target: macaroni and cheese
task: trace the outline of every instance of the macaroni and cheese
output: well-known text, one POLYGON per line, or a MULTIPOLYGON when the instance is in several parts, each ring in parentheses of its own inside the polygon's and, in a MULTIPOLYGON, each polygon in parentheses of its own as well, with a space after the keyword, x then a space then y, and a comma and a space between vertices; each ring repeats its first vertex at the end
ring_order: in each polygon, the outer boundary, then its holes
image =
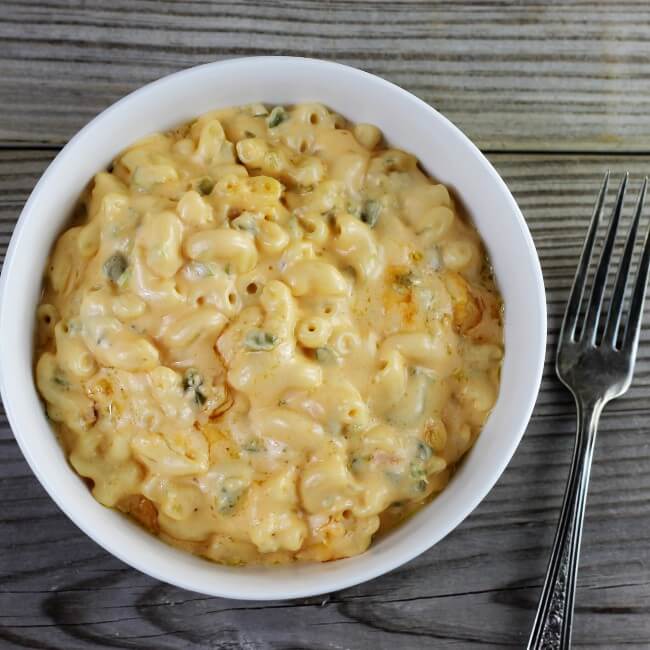
POLYGON ((38 308, 36 382, 70 462, 100 503, 122 510, 168 542, 215 561, 229 564, 332 560, 364 552, 377 532, 397 524, 445 487, 456 464, 474 442, 497 398, 502 354, 502 307, 480 239, 444 186, 429 179, 411 154, 387 146, 376 126, 350 123, 318 103, 269 108, 261 104, 212 112, 170 132, 148 136, 118 156, 108 171, 98 173, 79 203, 72 226, 57 240, 47 267, 42 299, 38 308))

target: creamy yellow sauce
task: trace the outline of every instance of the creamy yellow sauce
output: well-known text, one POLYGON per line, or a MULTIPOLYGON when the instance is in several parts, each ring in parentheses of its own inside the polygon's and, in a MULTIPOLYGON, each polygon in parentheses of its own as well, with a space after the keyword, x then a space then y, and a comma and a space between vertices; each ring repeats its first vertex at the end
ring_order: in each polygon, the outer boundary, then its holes
POLYGON ((473 444, 497 398, 502 353, 502 307, 480 239, 460 213, 446 188, 426 177, 411 154, 388 147, 376 126, 350 123, 317 103, 269 109, 261 104, 212 112, 171 132, 146 137, 118 156, 109 171, 98 173, 81 201, 74 226, 60 235, 48 264, 38 319, 36 382, 73 468, 87 480, 98 502, 125 511, 168 542, 222 563, 283 563, 299 560, 325 561, 363 553, 377 531, 393 526, 445 487, 455 464, 473 444))

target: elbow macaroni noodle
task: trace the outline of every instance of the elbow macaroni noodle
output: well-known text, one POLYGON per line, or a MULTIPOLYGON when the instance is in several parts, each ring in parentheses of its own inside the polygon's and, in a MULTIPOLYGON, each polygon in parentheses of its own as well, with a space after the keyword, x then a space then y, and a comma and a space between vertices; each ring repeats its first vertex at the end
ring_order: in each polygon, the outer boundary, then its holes
POLYGON ((109 171, 99 173, 81 199, 78 221, 59 237, 48 264, 42 300, 38 308, 36 383, 73 468, 87 480, 97 501, 125 512, 170 543, 218 562, 233 564, 331 560, 364 552, 376 533, 397 524, 443 489, 459 460, 473 444, 497 398, 503 346, 502 305, 478 234, 462 216, 446 188, 427 177, 410 154, 386 146, 376 126, 350 123, 317 103, 269 110, 261 104, 212 112, 172 131, 142 139, 116 158, 109 171))

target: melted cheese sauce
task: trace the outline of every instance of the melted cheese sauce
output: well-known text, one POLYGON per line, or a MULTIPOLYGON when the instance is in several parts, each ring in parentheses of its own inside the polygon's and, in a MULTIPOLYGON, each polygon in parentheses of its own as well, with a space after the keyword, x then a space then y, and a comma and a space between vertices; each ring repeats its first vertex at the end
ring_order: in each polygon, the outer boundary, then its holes
POLYGON ((455 464, 472 445, 497 397, 502 353, 502 307, 478 234, 460 214, 447 189, 425 176, 412 155, 386 146, 379 131, 371 125, 353 125, 317 103, 286 108, 258 105, 215 111, 173 131, 144 138, 117 157, 109 171, 97 174, 80 204, 75 225, 60 235, 48 264, 42 300, 38 310, 36 382, 74 469, 87 479, 98 502, 125 511, 170 543, 221 563, 283 563, 298 560, 326 561, 364 552, 375 533, 398 523, 445 487, 455 464))

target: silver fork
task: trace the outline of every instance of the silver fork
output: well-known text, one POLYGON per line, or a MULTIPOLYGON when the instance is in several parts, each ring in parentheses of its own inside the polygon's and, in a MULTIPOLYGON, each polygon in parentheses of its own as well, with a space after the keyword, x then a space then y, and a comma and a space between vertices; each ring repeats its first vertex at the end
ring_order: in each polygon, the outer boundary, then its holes
POLYGON ((573 395, 577 409, 577 435, 570 471, 550 560, 527 650, 567 650, 570 646, 578 561, 589 478, 599 417, 605 404, 625 393, 631 384, 640 334, 644 300, 650 265, 650 230, 646 235, 626 321, 623 326, 625 291, 648 182, 647 176, 640 192, 616 277, 613 291, 602 330, 602 337, 598 335, 611 258, 623 206, 628 177, 627 172, 621 181, 595 273, 591 291, 583 318, 581 311, 590 262, 608 186, 609 172, 605 175, 596 203, 560 331, 556 362, 556 374, 573 395))

